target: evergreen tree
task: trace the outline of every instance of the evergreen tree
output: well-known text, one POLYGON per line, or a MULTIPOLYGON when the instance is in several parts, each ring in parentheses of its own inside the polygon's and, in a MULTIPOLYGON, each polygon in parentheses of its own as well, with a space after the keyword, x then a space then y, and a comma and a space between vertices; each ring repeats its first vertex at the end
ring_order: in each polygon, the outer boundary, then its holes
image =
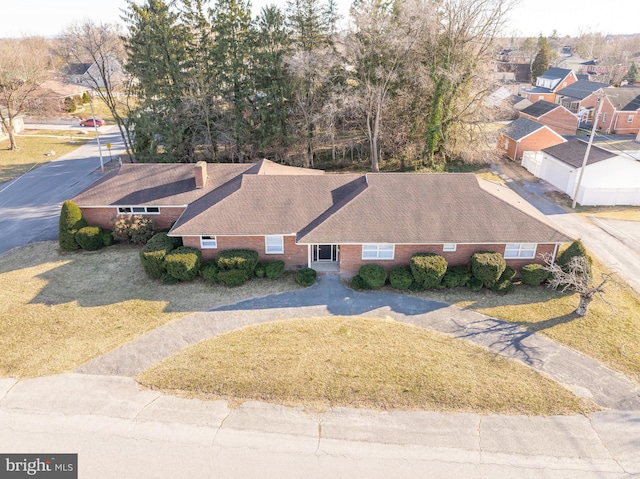
POLYGON ((538 41, 538 45, 539 49, 531 67, 532 79, 532 83, 535 84, 538 77, 543 75, 548 68, 551 60, 551 51, 547 39, 544 37, 540 37, 538 41))
POLYGON ((75 238, 75 234, 82 228, 88 225, 83 218, 80 208, 71 200, 68 200, 63 203, 59 219, 59 244, 61 248, 66 251, 71 251, 81 249, 75 238))
POLYGON ((640 70, 635 62, 632 62, 632 63, 629 68, 628 72, 625 78, 628 82, 632 85, 636 82, 640 81, 640 70))

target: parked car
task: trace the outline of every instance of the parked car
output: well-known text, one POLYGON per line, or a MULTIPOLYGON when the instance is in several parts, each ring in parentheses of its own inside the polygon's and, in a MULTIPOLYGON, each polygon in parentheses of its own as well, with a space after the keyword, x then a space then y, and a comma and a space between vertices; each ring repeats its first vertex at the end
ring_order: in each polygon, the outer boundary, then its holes
POLYGON ((97 127, 103 126, 107 123, 102 119, 98 118, 88 118, 90 119, 83 120, 80 122, 80 126, 89 127, 94 127, 94 119, 95 121, 95 125, 99 126, 97 127))

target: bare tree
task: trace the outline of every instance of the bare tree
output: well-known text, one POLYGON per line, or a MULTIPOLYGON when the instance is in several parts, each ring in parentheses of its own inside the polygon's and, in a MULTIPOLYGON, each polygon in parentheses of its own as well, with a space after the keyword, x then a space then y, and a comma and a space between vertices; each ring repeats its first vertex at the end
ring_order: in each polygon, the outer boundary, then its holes
POLYGON ((574 256, 564 269, 557 264, 553 262, 551 255, 545 255, 544 260, 547 265, 546 269, 551 272, 551 277, 548 281, 548 287, 564 292, 572 291, 578 294, 580 298, 579 305, 575 312, 578 316, 585 316, 589 306, 596 294, 601 294, 605 292, 604 285, 609 281, 609 277, 604 275, 601 282, 597 285, 592 282, 592 275, 588 260, 585 256, 574 256))
POLYGON ((48 77, 49 50, 48 43, 42 38, 34 37, 17 40, 4 40, 0 42, 0 121, 9 138, 10 150, 17 150, 18 148, 15 137, 15 119, 22 114, 25 107, 41 82, 48 77))
POLYGON ((102 100, 109 109, 121 133, 129 160, 133 162, 131 137, 127 120, 128 114, 131 110, 129 103, 131 97, 128 93, 131 85, 131 78, 125 74, 121 67, 124 63, 124 47, 120 30, 117 25, 107 24, 95 24, 90 19, 82 23, 76 23, 67 28, 60 37, 61 42, 61 53, 68 63, 91 63, 92 67, 87 72, 87 84, 92 90, 93 94, 102 100), (123 109, 127 112, 127 117, 120 114, 123 109))

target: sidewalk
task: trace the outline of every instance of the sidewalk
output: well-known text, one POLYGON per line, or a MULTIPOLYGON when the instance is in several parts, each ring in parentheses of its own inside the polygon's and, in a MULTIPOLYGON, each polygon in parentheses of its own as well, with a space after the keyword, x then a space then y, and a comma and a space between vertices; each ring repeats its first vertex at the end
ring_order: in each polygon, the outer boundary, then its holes
POLYGON ((630 379, 581 354, 515 325, 442 303, 399 294, 375 292, 356 292, 343 287, 337 275, 323 275, 314 286, 302 290, 252 299, 206 312, 191 315, 161 327, 121 347, 78 368, 76 372, 97 375, 135 376, 154 364, 201 340, 249 325, 290 318, 321 317, 335 315, 355 315, 369 317, 391 317, 398 321, 443 332, 476 343, 504 356, 521 361, 530 367, 552 377, 579 396, 587 397, 602 407, 615 410, 640 411, 640 387, 630 379))

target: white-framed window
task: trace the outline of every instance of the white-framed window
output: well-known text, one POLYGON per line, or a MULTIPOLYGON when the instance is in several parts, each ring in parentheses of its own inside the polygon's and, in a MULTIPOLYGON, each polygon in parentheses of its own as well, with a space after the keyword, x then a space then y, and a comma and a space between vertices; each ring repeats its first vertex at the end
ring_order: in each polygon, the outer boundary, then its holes
POLYGON ((443 252, 455 252, 457 248, 457 244, 455 243, 444 243, 443 246, 443 252))
POLYGON ((154 207, 132 206, 126 206, 124 207, 117 207, 118 214, 160 214, 160 207, 154 207))
POLYGON ((530 259, 535 258, 537 246, 535 243, 514 243, 510 244, 506 244, 504 256, 505 259, 530 259))
POLYGON ((605 112, 604 114, 603 112, 602 122, 603 124, 606 123, 607 119, 607 112, 605 112))
POLYGON ((270 235, 265 237, 265 254, 284 254, 284 237, 281 235, 270 235))
POLYGON ((200 236, 200 239, 201 249, 216 249, 217 247, 217 240, 216 236, 200 236))
POLYGON ((627 123, 633 123, 634 119, 634 115, 629 115, 627 119, 627 123))
POLYGON ((362 260, 394 260, 394 244, 362 244, 362 260))

